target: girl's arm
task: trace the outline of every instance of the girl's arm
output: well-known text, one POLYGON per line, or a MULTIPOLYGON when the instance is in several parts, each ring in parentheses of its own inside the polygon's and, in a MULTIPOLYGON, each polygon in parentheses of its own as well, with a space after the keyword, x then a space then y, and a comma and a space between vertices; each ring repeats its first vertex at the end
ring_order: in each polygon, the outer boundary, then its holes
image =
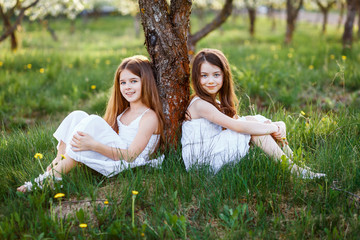
POLYGON ((199 99, 192 104, 189 109, 192 113, 193 117, 198 118, 204 118, 216 124, 226 128, 237 132, 242 133, 253 135, 266 135, 278 132, 279 127, 272 123, 268 124, 252 121, 242 121, 229 117, 221 112, 213 105, 201 99, 199 99))
POLYGON ((139 128, 137 133, 133 141, 130 145, 128 149, 123 149, 111 147, 96 141, 89 135, 83 132, 79 132, 73 137, 72 142, 73 151, 84 151, 88 150, 97 152, 105 156, 114 160, 124 160, 128 162, 134 161, 138 156, 145 148, 149 141, 151 136, 157 131, 158 124, 158 120, 156 114, 152 111, 148 111, 141 119, 139 124, 139 128))

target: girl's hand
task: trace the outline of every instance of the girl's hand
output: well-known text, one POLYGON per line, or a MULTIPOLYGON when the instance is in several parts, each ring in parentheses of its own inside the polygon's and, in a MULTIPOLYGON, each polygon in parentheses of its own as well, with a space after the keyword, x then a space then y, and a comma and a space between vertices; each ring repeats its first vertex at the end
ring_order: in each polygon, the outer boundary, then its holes
POLYGON ((88 134, 83 132, 78 131, 77 134, 74 135, 72 139, 71 146, 73 147, 72 150, 76 152, 79 151, 83 151, 92 150, 94 145, 96 145, 96 141, 88 134))
POLYGON ((282 143, 284 147, 285 143, 287 146, 288 142, 286 140, 286 126, 284 122, 282 121, 278 121, 280 122, 273 122, 277 127, 278 125, 278 131, 270 135, 274 138, 274 139, 282 143))

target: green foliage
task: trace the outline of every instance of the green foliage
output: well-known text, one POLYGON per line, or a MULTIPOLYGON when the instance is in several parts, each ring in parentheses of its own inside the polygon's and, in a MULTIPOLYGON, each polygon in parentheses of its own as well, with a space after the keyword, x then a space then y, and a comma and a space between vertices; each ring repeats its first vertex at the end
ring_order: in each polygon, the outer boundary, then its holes
MULTIPOLYGON (((244 238, 269 239, 327 238, 332 239, 344 238, 355 239, 360 235, 359 203, 345 193, 332 189, 333 181, 342 189, 359 195, 360 177, 359 148, 360 144, 359 79, 360 71, 357 67, 359 43, 354 43, 354 51, 342 59, 340 41, 341 34, 331 27, 327 35, 310 42, 320 29, 308 24, 298 24, 293 46, 283 47, 284 23, 279 23, 277 31, 271 32, 266 19, 259 19, 257 35, 253 40, 248 37, 246 26, 242 19, 232 20, 200 42, 198 48, 209 47, 222 49, 229 58, 237 88, 237 94, 240 98, 240 114, 262 114, 275 121, 282 120, 287 124, 288 139, 295 154, 294 161, 327 174, 327 179, 315 181, 296 178, 280 163, 273 161, 255 147, 239 162, 226 166, 216 175, 210 175, 205 167, 187 172, 181 160, 181 148, 169 151, 161 169, 143 167, 127 170, 112 178, 108 179, 84 166, 77 167, 58 184, 26 194, 16 192, 16 187, 36 177, 42 169, 34 157, 35 153, 43 153, 42 166, 47 166, 56 155, 56 142, 52 135, 56 127, 69 111, 79 108, 92 113, 103 114, 115 70, 122 58, 135 54, 146 54, 142 39, 135 39, 131 18, 113 16, 85 22, 79 19, 76 23, 77 29, 73 35, 68 34, 70 24, 67 20, 59 19, 50 22, 61 41, 53 42, 47 32, 35 23, 25 23, 21 32, 22 48, 16 53, 9 53, 7 43, 0 45, 0 118, 2 122, 0 147, 0 239, 7 239, 187 239, 235 239, 244 238), (135 227, 132 227, 131 190, 138 190, 135 207, 135 227), (62 191, 66 196, 60 201, 53 196, 62 191), (87 228, 78 227, 86 222, 87 228)), ((199 23, 194 21, 194 29, 199 28, 199 23)))

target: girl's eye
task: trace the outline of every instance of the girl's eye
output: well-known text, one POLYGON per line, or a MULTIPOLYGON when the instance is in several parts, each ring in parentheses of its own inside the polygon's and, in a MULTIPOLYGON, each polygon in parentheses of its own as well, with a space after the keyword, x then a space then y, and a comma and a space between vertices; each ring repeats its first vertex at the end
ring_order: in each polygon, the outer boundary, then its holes
POLYGON ((120 85, 125 85, 125 82, 120 82, 120 85))
POLYGON ((208 75, 203 75, 205 74, 201 75, 202 78, 206 78, 207 76, 208 75))
POLYGON ((137 83, 137 80, 132 80, 131 83, 137 83))
POLYGON ((217 73, 213 75, 216 77, 220 77, 220 75, 221 74, 217 73))

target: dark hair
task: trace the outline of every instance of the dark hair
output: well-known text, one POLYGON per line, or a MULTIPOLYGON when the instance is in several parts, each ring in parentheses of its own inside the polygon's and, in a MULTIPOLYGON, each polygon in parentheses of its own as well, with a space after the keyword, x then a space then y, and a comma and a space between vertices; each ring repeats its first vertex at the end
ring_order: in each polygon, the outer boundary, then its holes
POLYGON ((191 78, 192 82, 192 87, 195 93, 193 94, 198 96, 202 99, 212 104, 222 112, 228 116, 233 117, 236 113, 236 105, 238 101, 235 94, 234 89, 232 76, 229 63, 227 59, 222 52, 216 49, 203 49, 196 54, 192 62, 191 78), (220 103, 216 102, 216 97, 212 96, 206 91, 202 87, 200 82, 201 78, 201 67, 204 62, 207 62, 220 68, 223 74, 223 84, 220 90, 218 91, 220 103))

